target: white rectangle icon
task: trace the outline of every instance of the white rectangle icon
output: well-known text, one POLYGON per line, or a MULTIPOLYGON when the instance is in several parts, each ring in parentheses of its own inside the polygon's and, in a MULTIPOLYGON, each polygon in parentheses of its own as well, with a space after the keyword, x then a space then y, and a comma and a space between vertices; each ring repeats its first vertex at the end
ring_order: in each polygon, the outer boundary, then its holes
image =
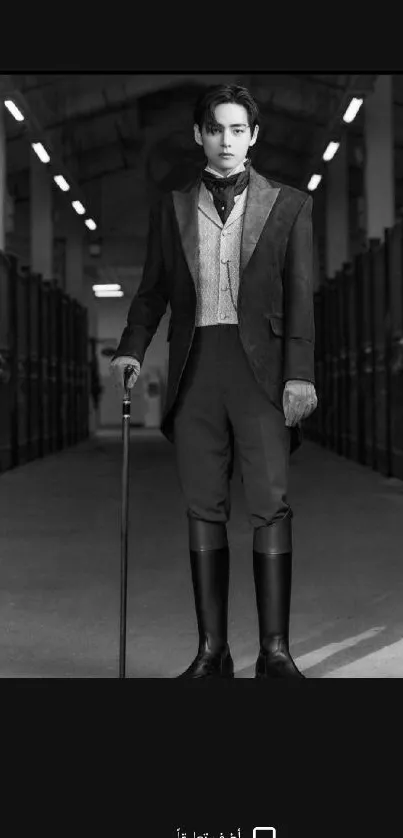
POLYGON ((276 838, 276 829, 273 827, 255 827, 253 830, 253 838, 276 838))

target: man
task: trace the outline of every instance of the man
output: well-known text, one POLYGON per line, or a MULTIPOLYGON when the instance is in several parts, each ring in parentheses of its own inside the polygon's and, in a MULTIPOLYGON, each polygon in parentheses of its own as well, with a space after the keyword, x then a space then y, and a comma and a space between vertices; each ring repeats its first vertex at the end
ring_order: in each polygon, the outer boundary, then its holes
POLYGON ((253 568, 259 627, 260 648, 255 669, 256 678, 303 678, 289 652, 292 550, 291 509, 287 501, 289 454, 301 441, 300 424, 318 405, 314 385, 314 319, 313 315, 311 197, 306 193, 262 177, 251 166, 246 154, 258 137, 258 107, 247 89, 236 85, 221 85, 208 87, 198 99, 194 114, 194 137, 206 154, 207 164, 194 183, 161 197, 151 214, 146 259, 141 285, 133 299, 118 349, 110 364, 121 387, 125 365, 136 366, 128 385, 134 384, 148 346, 169 303, 172 314, 168 332, 170 345, 167 393, 161 431, 174 444, 179 479, 187 507, 190 561, 199 637, 198 655, 180 677, 233 677, 233 662, 227 640, 227 615, 229 580, 229 550, 226 525, 230 517, 230 485, 235 443, 238 449, 242 478, 253 535, 253 568))

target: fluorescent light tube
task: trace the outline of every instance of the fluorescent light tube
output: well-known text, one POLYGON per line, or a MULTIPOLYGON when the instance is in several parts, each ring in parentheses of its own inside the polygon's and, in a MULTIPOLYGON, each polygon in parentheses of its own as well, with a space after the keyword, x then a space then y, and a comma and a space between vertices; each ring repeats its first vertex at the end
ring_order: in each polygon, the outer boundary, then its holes
POLYGON ((318 174, 313 174, 308 184, 307 188, 312 191, 316 189, 320 182, 322 178, 322 176, 318 174))
POLYGON ((43 145, 39 142, 35 143, 31 143, 33 149, 39 158, 43 163, 47 163, 50 161, 50 157, 43 145))
POLYGON ((72 205, 76 212, 80 215, 85 214, 86 210, 82 204, 79 200, 72 201, 72 205))
POLYGON ((356 98, 354 97, 351 101, 343 117, 343 120, 348 123, 353 121, 360 108, 363 103, 363 99, 356 98))
POLYGON ((24 121, 24 117, 20 110, 19 109, 12 100, 5 100, 4 103, 7 108, 14 118, 18 121, 24 121))
POLYGON ((123 296, 123 292, 124 291, 121 290, 117 291, 113 291, 105 292, 97 291, 95 292, 95 296, 99 298, 116 297, 121 297, 123 296))
POLYGON ((330 161, 334 156, 340 145, 340 143, 331 141, 328 145, 323 155, 323 160, 328 161, 330 161))
POLYGON ((91 288, 95 291, 114 291, 119 290, 121 289, 121 285, 116 283, 103 283, 101 284, 94 284, 91 288))
POLYGON ((54 180, 59 187, 62 191, 68 191, 70 188, 70 186, 63 176, 64 175, 56 175, 55 177, 54 175, 54 180))

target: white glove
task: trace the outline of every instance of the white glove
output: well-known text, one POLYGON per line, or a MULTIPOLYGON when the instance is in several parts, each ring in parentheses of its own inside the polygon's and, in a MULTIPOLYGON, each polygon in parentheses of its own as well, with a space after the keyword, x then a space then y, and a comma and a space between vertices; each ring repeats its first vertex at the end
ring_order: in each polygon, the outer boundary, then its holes
POLYGON ((124 371, 127 366, 133 366, 135 369, 128 380, 127 384, 128 388, 132 388, 136 382, 140 372, 141 367, 140 363, 136 358, 129 356, 119 356, 110 362, 110 366, 109 371, 114 380, 115 387, 118 389, 124 389, 124 371))
POLYGON ((318 402, 314 385, 312 382, 297 380, 290 380, 286 382, 283 397, 283 408, 286 421, 286 426, 292 426, 305 419, 316 409, 318 402))

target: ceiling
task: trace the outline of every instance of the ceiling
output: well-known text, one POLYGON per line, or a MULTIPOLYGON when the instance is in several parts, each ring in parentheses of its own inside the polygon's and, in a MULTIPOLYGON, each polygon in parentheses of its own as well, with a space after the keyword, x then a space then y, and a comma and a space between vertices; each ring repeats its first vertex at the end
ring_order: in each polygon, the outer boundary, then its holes
MULTIPOLYGON (((81 191, 98 225, 97 235, 103 243, 100 269, 115 271, 121 267, 127 281, 127 270, 143 261, 149 204, 155 190, 180 185, 203 160, 202 152, 194 142, 192 112, 196 96, 208 84, 225 82, 245 85, 256 99, 261 113, 259 138, 251 156, 257 170, 268 176, 305 190, 311 174, 321 166, 321 158, 328 141, 336 138, 344 127, 342 116, 352 96, 365 95, 373 89, 377 75, 269 73, 238 74, 174 73, 123 74, 18 74, 2 77, 9 91, 28 109, 31 120, 81 191)), ((6 113, 8 184, 16 202, 28 201, 29 193, 29 148, 24 124, 18 123, 6 113)))

